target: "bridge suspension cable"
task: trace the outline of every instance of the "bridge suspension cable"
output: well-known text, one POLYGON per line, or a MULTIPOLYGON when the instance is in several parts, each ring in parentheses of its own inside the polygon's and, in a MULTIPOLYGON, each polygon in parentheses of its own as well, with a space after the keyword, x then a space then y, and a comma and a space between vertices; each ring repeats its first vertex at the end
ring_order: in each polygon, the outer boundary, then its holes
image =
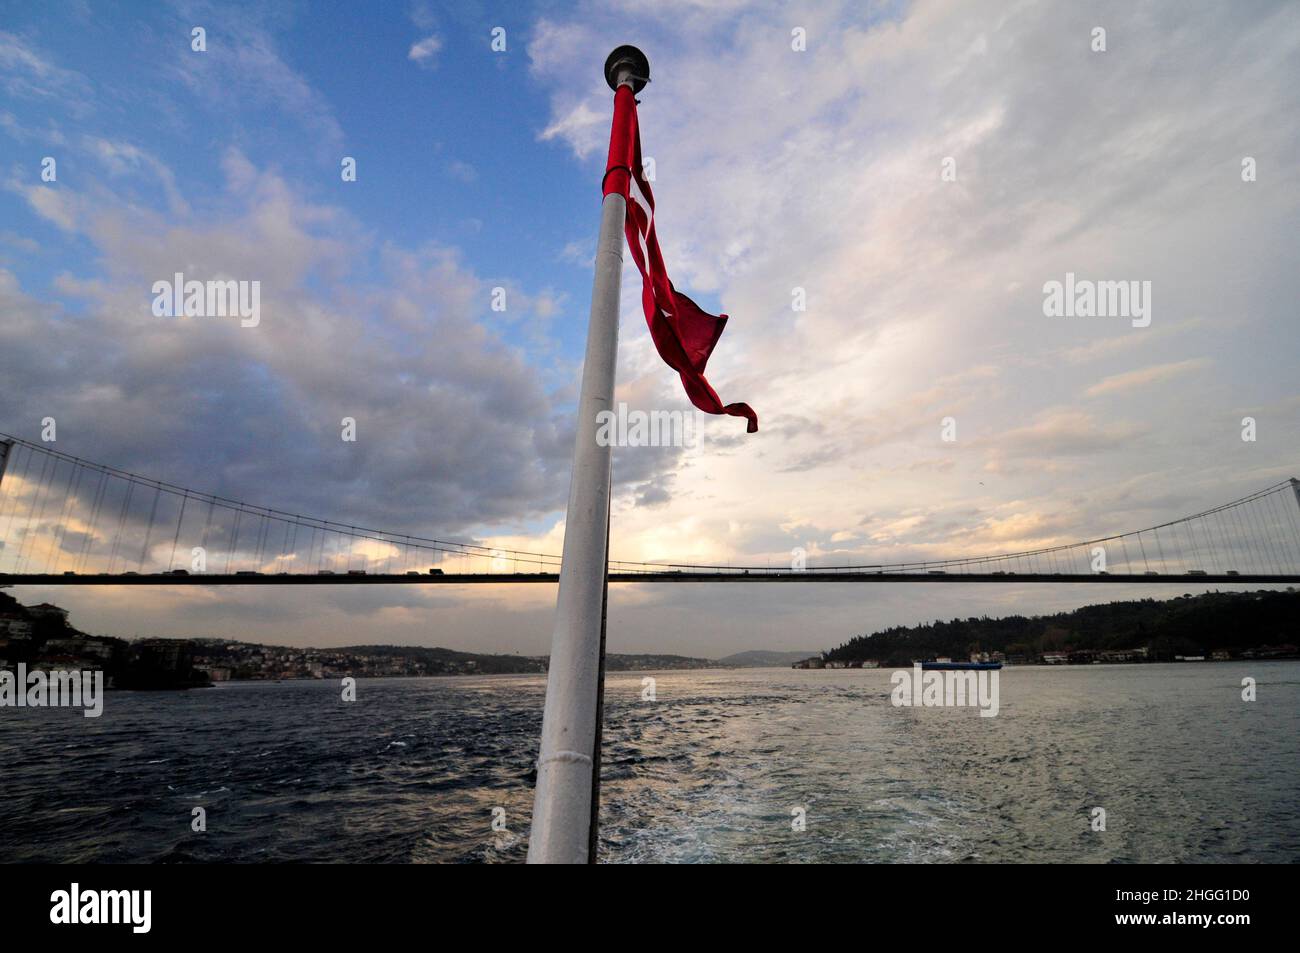
MULTIPOLYGON (((0 573, 8 575, 213 573, 240 574, 427 574, 430 570, 459 574, 557 573, 559 555, 380 530, 246 503, 82 459, 37 443, 0 433, 0 573)), ((807 574, 1078 576, 1102 574, 1133 576, 1202 575, 1294 576, 1300 573, 1300 483, 1292 478, 1215 507, 1137 530, 1011 552, 873 562, 850 559, 839 565, 767 566, 660 561, 610 560, 611 574, 807 574)))

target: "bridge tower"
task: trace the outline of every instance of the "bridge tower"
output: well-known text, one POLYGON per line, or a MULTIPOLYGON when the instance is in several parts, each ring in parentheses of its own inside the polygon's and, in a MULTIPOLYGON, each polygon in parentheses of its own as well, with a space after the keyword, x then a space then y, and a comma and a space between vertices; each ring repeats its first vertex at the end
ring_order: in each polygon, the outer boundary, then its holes
POLYGON ((14 445, 12 441, 0 440, 0 487, 3 487, 3 481, 10 455, 14 445))

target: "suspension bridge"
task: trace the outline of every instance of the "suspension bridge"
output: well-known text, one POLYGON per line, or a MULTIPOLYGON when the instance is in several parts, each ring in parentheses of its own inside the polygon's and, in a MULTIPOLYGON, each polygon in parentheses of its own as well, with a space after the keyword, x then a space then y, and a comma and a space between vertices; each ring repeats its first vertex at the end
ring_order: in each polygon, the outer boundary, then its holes
MULTIPOLYGON (((282 511, 179 486, 76 457, 21 438, 0 434, 0 585, 230 585, 487 584, 556 583, 560 556, 391 532, 282 511)), ((1223 504, 1145 528, 1024 551, 899 562, 789 565, 784 567, 609 560, 610 582, 745 583, 953 582, 964 583, 1300 583, 1300 481, 1292 478, 1223 504)))

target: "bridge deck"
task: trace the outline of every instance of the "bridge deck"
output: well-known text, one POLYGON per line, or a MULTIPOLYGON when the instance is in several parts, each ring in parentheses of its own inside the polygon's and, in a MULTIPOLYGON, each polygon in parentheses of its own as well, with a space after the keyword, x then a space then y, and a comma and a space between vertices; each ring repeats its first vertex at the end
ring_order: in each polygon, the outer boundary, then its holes
MULTIPOLYGON (((1135 583, 1197 585, 1207 583, 1288 584, 1300 583, 1300 575, 1258 574, 1140 574, 886 573, 855 571, 746 571, 714 572, 667 571, 663 572, 609 573, 610 583, 987 583, 1008 584, 1031 583, 1135 583)), ((384 574, 243 574, 102 573, 98 574, 0 574, 0 587, 17 585, 128 586, 319 585, 389 585, 393 584, 438 585, 558 583, 557 573, 384 574)))

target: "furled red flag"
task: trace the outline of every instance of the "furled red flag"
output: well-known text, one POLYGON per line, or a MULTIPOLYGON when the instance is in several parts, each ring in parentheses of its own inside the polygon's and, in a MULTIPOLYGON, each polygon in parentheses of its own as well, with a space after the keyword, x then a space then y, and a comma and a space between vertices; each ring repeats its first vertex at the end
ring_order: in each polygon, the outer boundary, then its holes
POLYGON ((616 91, 612 134, 603 194, 620 193, 627 201, 625 233, 632 256, 643 277, 643 306, 650 333, 661 358, 679 374, 687 394, 694 406, 708 413, 746 417, 748 433, 757 432, 757 414, 745 403, 724 404, 704 376, 706 364, 728 321, 728 315, 709 315, 687 296, 674 288, 666 272, 655 231, 653 194, 643 172, 635 96, 631 88, 622 84, 616 91))

